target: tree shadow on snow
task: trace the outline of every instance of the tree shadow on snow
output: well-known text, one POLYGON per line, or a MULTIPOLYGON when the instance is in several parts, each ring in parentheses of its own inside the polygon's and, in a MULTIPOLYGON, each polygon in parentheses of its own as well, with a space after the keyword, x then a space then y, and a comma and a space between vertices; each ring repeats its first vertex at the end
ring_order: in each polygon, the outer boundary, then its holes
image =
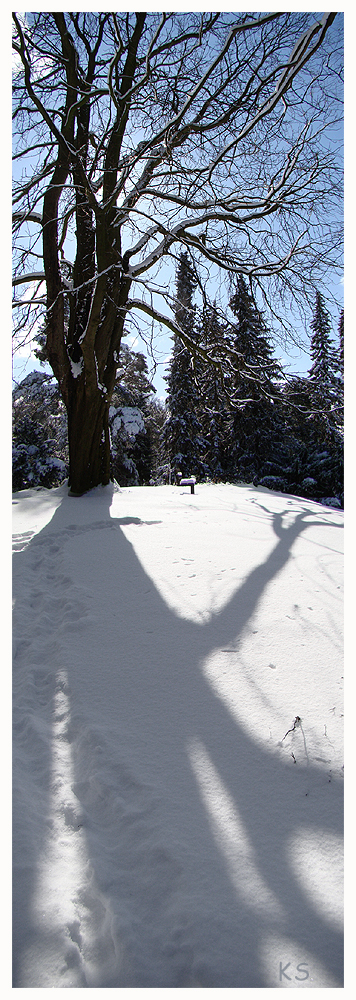
POLYGON ((15 556, 14 667, 14 987, 58 986, 259 988, 275 985, 297 985, 295 962, 306 963, 312 978, 311 959, 331 977, 327 985, 342 986, 342 936, 306 893, 291 862, 290 845, 297 828, 333 837, 342 835, 342 783, 313 766, 298 768, 255 742, 235 719, 204 675, 203 664, 213 652, 236 646, 267 587, 287 563, 295 540, 315 521, 307 508, 285 524, 281 514, 273 515, 276 542, 267 559, 254 568, 221 610, 200 624, 181 618, 169 608, 144 570, 121 527, 129 522, 144 530, 140 518, 110 518, 111 488, 105 488, 78 499, 64 498, 48 524, 15 556), (72 877, 68 898, 75 917, 59 930, 38 894, 46 863, 52 871, 52 902, 72 877), (275 983, 265 969, 264 949, 276 940, 275 983), (67 788, 53 806, 61 764, 68 766, 72 768, 67 788), (56 808, 59 816, 57 863, 49 851, 56 808), (72 875, 65 864, 71 856, 62 831, 79 850, 72 875), (86 871, 78 872, 79 859, 86 857, 86 871), (51 749, 57 738, 56 766, 51 749), (285 970, 279 982, 279 962, 285 970))

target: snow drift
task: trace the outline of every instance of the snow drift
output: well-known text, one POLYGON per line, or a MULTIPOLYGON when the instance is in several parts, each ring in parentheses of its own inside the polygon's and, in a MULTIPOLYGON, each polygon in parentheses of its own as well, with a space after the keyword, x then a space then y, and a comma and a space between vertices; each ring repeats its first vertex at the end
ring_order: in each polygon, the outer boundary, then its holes
POLYGON ((14 494, 14 987, 205 988, 342 987, 342 734, 342 513, 311 502, 250 487, 198 485, 194 496, 181 487, 99 488, 79 499, 69 498, 65 487, 14 494))

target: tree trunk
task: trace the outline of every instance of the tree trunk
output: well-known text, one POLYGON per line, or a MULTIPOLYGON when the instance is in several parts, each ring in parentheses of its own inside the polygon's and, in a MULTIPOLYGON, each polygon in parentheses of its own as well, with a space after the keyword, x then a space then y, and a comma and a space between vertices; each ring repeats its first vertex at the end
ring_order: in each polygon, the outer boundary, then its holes
POLYGON ((69 472, 69 483, 71 495, 80 495, 99 485, 107 485, 110 480, 110 444, 108 420, 109 412, 109 402, 98 388, 96 392, 89 392, 85 385, 84 378, 80 377, 71 384, 69 393, 68 414, 69 472))

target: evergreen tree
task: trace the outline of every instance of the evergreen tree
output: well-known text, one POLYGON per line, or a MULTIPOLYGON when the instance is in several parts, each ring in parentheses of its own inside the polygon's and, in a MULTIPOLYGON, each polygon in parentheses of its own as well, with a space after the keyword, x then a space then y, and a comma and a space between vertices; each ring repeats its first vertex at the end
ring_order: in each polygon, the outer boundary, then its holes
MULTIPOLYGON (((169 415, 165 426, 164 437, 170 461, 171 469, 174 479, 180 472, 183 476, 195 475, 199 478, 205 477, 209 471, 203 457, 206 447, 199 418, 198 359, 193 357, 178 335, 174 335, 173 354, 167 379, 168 389, 168 405, 169 415)), ((193 304, 193 295, 197 284, 197 280, 187 252, 182 252, 179 259, 176 282, 175 318, 182 332, 186 332, 192 340, 197 339, 195 320, 195 308, 193 304)))
POLYGON ((286 403, 289 434, 294 442, 294 460, 289 490, 310 498, 343 506, 343 448, 342 425, 342 374, 340 370, 343 332, 343 314, 340 318, 340 352, 336 347, 331 335, 331 322, 322 296, 318 291, 311 328, 312 333, 310 349, 312 363, 307 377, 292 379, 285 391, 284 396, 286 403))
POLYGON ((148 376, 147 361, 142 353, 130 350, 127 345, 121 345, 118 370, 109 411, 109 420, 111 443, 111 456, 112 474, 121 486, 149 484, 151 478, 152 450, 151 437, 152 417, 150 403, 156 391, 148 376))
POLYGON ((314 495, 323 498, 343 498, 343 450, 342 425, 342 407, 340 369, 340 354, 332 337, 330 317, 322 295, 318 290, 316 294, 315 310, 311 326, 312 333, 310 351, 312 363, 309 373, 309 391, 311 412, 307 422, 308 430, 308 454, 307 469, 314 495))
POLYGON ((117 407, 112 404, 109 411, 109 421, 111 445, 111 461, 112 477, 122 486, 139 486, 146 480, 145 455, 146 434, 144 421, 142 412, 138 407, 126 406, 117 407))
POLYGON ((338 375, 340 363, 339 354, 331 335, 331 321, 322 294, 318 291, 316 295, 315 311, 311 325, 312 335, 310 347, 311 358, 313 363, 309 372, 310 395, 312 407, 318 411, 325 411, 319 415, 326 427, 326 420, 334 422, 338 411, 339 397, 339 386, 338 375))
POLYGON ((126 344, 122 344, 119 357, 119 361, 114 390, 114 399, 117 404, 137 406, 144 410, 148 402, 157 391, 149 378, 147 361, 144 355, 140 352, 136 352, 129 348, 126 344))
POLYGON ((51 375, 39 372, 32 372, 14 388, 12 396, 13 424, 12 469, 14 491, 39 486, 47 488, 56 486, 65 479, 68 471, 67 419, 65 409, 61 399, 57 383, 51 375))
POLYGON ((205 446, 204 458, 209 470, 209 475, 211 479, 225 481, 227 476, 229 444, 228 439, 229 404, 225 386, 226 377, 216 363, 223 360, 225 356, 225 325, 219 320, 215 301, 213 306, 206 304, 200 314, 197 325, 197 335, 199 343, 214 363, 200 359, 199 364, 199 414, 205 446))
POLYGON ((229 391, 234 403, 230 423, 230 476, 259 481, 263 475, 282 477, 287 459, 283 442, 283 431, 281 410, 278 404, 280 371, 268 339, 267 330, 262 314, 258 308, 242 274, 238 279, 236 290, 229 303, 235 318, 235 322, 229 335, 229 356, 231 367, 229 391))
POLYGON ((163 401, 152 398, 148 403, 145 415, 145 426, 149 433, 150 439, 150 485, 161 485, 169 483, 170 479, 170 468, 169 457, 166 446, 164 431, 167 418, 167 408, 163 401))
POLYGON ((340 370, 343 377, 344 371, 344 309, 342 309, 340 314, 339 325, 339 364, 340 370))
POLYGON ((339 378, 338 382, 339 386, 339 406, 340 408, 338 418, 339 427, 343 429, 344 421, 344 309, 342 309, 340 314, 338 331, 339 335, 339 378))

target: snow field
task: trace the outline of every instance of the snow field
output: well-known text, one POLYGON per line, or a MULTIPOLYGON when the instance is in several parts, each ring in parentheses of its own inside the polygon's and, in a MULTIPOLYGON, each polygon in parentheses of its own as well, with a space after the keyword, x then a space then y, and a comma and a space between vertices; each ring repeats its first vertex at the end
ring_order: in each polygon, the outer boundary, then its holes
POLYGON ((247 486, 197 485, 195 494, 178 487, 99 488, 82 498, 68 498, 66 488, 22 491, 14 497, 14 988, 227 988, 342 987, 342 780, 343 776, 342 559, 343 513, 305 500, 247 486))

